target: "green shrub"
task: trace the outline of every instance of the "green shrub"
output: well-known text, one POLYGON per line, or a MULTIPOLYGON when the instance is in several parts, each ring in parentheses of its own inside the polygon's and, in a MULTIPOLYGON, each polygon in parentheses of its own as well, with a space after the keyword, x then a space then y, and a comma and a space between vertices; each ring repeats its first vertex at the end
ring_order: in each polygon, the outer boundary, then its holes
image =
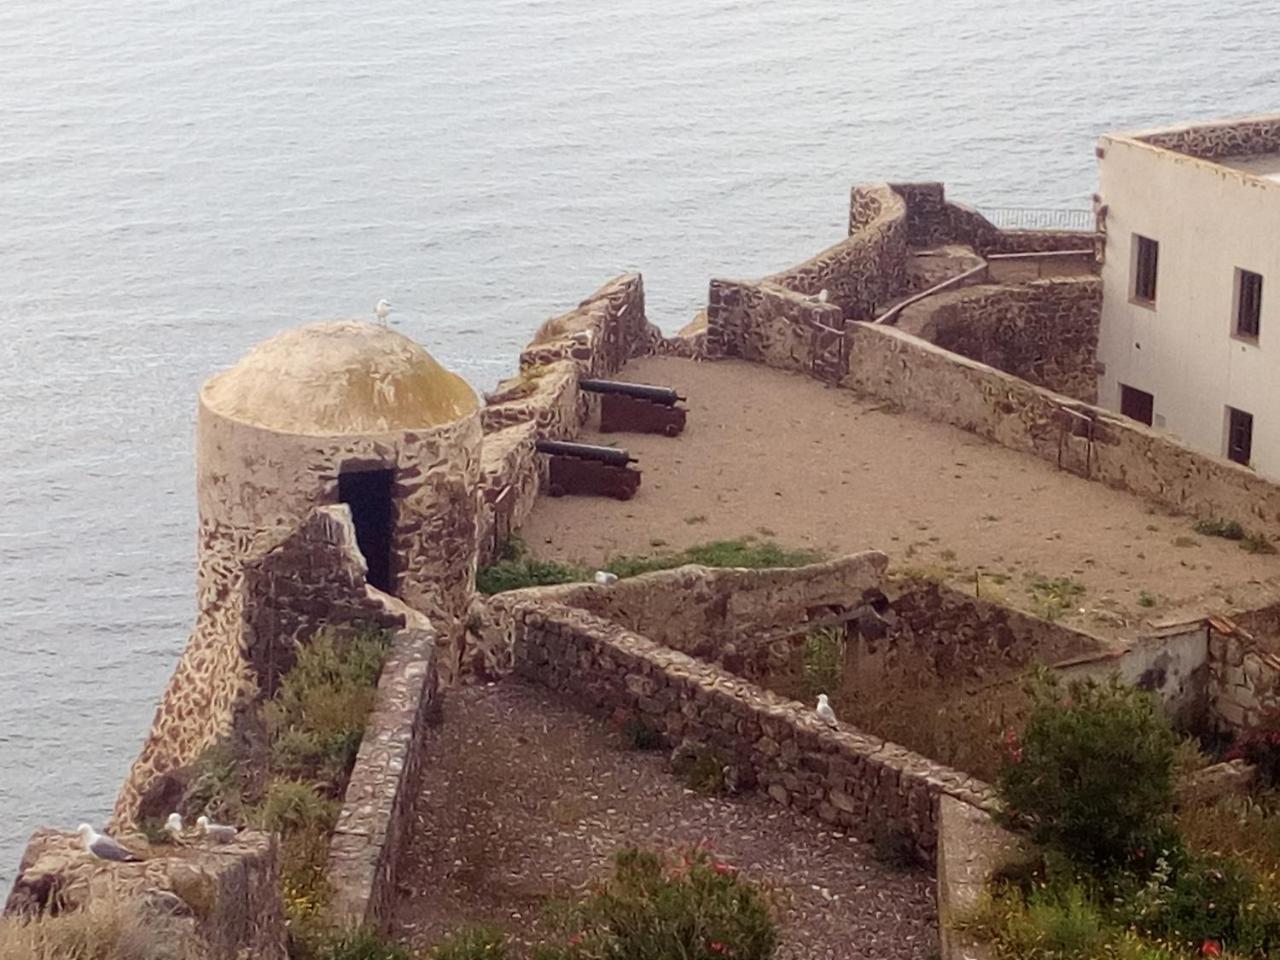
POLYGON ((1085 586, 1068 577, 1048 578, 1036 576, 1031 579, 1026 589, 1033 602, 1034 612, 1044 619, 1052 621, 1059 619, 1063 614, 1069 612, 1078 600, 1085 592, 1085 586))
POLYGON ((257 809, 253 818, 262 829, 283 832, 309 830, 319 826, 331 828, 336 817, 338 806, 337 802, 321 795, 315 785, 307 782, 282 779, 274 779, 268 786, 266 795, 257 809))
POLYGON ((512 537, 504 545, 502 554, 495 563, 478 568, 476 576, 476 587, 479 592, 490 595, 523 588, 589 580, 593 574, 581 565, 539 560, 530 555, 524 541, 518 537, 512 537))
POLYGON ((633 749, 643 751, 660 750, 667 744, 665 738, 661 731, 642 717, 633 716, 627 718, 622 725, 621 730, 624 741, 633 749))
POLYGON ((621 577, 630 577, 650 572, 670 569, 689 564, 721 568, 745 568, 752 569, 797 567, 820 561, 823 555, 814 551, 804 550, 787 550, 770 541, 756 541, 753 537, 731 540, 716 541, 691 547, 678 553, 662 553, 651 556, 622 556, 609 560, 604 569, 621 577))
POLYGON ((833 693, 839 689, 842 683, 846 652, 846 643, 844 631, 836 628, 821 628, 810 632, 805 638, 802 654, 802 669, 810 699, 821 693, 833 693))
MULTIPOLYGON (((649 555, 614 557, 602 568, 622 578, 694 564, 712 567, 752 569, 801 566, 822 560, 822 554, 807 550, 787 550, 769 541, 756 541, 752 536, 733 540, 717 541, 695 546, 679 552, 665 552, 649 555)), ((522 540, 513 537, 505 545, 501 556, 495 563, 479 568, 476 578, 477 591, 487 595, 525 588, 591 580, 594 571, 580 564, 538 560, 531 555, 522 540)))
POLYGON ((1207 536, 1213 536, 1239 542, 1245 538, 1246 532, 1240 524, 1233 520, 1215 519, 1203 519, 1196 522, 1193 527, 1196 533, 1207 536))
POLYGON ((384 938, 372 929, 338 930, 330 929, 321 923, 291 929, 290 960, 410 960, 411 954, 407 949, 384 938))
POLYGON ((508 952, 504 936, 498 931, 486 928, 473 928, 459 932, 436 945, 428 954, 429 960, 506 960, 508 952))
POLYGON ((680 745, 672 756, 672 771, 693 791, 709 796, 722 794, 729 791, 725 773, 728 762, 717 750, 705 744, 687 742, 680 745))
POLYGON ((218 742, 206 749, 195 762, 192 781, 185 792, 181 804, 182 810, 193 817, 204 813, 215 821, 240 822, 244 815, 245 774, 239 758, 228 742, 218 742))
POLYGON ((1177 844, 1170 837, 1174 795, 1172 771, 1178 739, 1151 695, 1122 684, 1114 677, 1104 684, 1089 680, 1072 682, 1064 691, 1054 676, 1041 671, 1028 686, 1032 705, 1021 741, 1010 732, 1007 753, 996 784, 1011 823, 1028 827, 1034 841, 1090 868, 1107 868, 1144 861, 1152 862, 1158 851, 1177 844))
POLYGON ((564 945, 541 947, 535 954, 536 960, 719 960, 770 960, 778 946, 776 926, 761 892, 703 849, 692 849, 673 862, 652 853, 629 849, 616 855, 614 876, 565 913, 564 945))

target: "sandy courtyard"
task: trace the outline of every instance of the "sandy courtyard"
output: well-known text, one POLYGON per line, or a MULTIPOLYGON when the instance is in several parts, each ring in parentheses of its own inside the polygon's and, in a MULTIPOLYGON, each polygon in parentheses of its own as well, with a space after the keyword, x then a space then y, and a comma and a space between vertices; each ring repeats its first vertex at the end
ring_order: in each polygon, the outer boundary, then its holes
POLYGON ((983 594, 1033 611, 1039 602, 1030 590, 1037 579, 1068 578, 1083 588, 1063 621, 1105 635, 1131 635, 1150 623, 1260 605, 1280 591, 1280 557, 1250 554, 1233 542, 1194 534, 1191 520, 1134 496, 1067 474, 1032 456, 1015 453, 958 429, 886 409, 883 404, 794 374, 740 361, 700 363, 670 358, 647 358, 631 363, 618 378, 673 386, 688 398, 689 424, 681 438, 586 432, 582 440, 628 448, 639 460, 644 482, 632 502, 580 497, 542 498, 521 534, 538 557, 598 563, 612 556, 674 550, 711 540, 753 536, 839 554, 873 547, 889 554, 894 568, 938 576, 972 590, 979 572, 983 594))

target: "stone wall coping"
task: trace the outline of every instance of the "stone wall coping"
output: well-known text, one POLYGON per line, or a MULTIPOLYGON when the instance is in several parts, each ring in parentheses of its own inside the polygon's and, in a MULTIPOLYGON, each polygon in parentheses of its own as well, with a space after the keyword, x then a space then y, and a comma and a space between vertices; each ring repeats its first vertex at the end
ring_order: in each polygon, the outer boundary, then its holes
POLYGON ((417 783, 420 743, 438 696, 435 672, 436 634, 431 629, 407 629, 396 631, 379 680, 375 703, 369 717, 330 843, 327 872, 333 891, 330 911, 339 925, 382 925, 394 896, 399 855, 417 783))

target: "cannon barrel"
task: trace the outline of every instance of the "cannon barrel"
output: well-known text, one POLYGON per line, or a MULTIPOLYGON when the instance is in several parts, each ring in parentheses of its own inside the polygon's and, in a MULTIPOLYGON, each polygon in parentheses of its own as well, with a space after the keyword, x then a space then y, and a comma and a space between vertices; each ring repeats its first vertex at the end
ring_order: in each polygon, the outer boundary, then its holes
POLYGON ((535 449, 541 453, 585 459, 622 467, 637 461, 629 455, 629 452, 623 449, 571 442, 548 440, 536 440, 535 449))
POLYGON ((686 400, 672 388, 650 385, 598 379, 582 379, 578 385, 585 391, 606 394, 617 394, 644 400, 666 406, 673 406, 679 401, 686 400))

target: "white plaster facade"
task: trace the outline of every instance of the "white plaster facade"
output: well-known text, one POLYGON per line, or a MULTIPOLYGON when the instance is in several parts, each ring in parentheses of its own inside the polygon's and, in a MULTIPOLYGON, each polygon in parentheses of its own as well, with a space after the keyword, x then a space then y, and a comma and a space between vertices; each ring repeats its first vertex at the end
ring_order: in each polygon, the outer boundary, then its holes
POLYGON ((1253 415, 1249 466, 1265 477, 1280 481, 1280 257, 1280 180, 1268 171, 1279 169, 1280 116, 1100 138, 1100 201, 1105 207, 1106 253, 1102 273, 1104 294, 1098 353, 1103 369, 1099 381, 1099 404, 1121 412, 1122 385, 1153 395, 1153 422, 1204 454, 1227 456, 1230 407, 1253 415), (1240 269, 1263 276, 1257 338, 1236 334, 1240 269), (1158 242, 1155 302, 1142 302, 1135 295, 1138 235, 1158 242))

